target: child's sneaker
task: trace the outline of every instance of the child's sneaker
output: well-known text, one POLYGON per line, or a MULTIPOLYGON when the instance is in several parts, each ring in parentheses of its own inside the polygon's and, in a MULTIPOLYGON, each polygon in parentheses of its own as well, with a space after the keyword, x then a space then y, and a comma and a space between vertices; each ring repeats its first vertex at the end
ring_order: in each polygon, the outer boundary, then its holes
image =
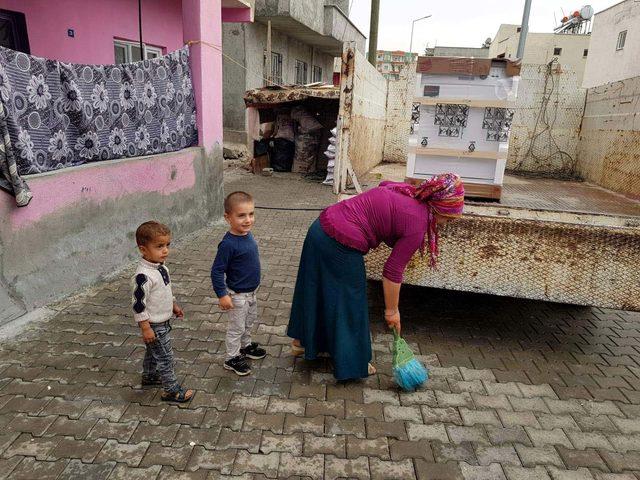
POLYGON ((251 373, 251 369, 244 356, 243 355, 239 355, 234 357, 229 360, 225 361, 223 366, 225 369, 234 371, 237 375, 242 376, 247 375, 251 373))
POLYGON ((261 348, 257 342, 253 342, 246 347, 240 349, 240 354, 252 359, 256 360, 261 359, 265 357, 267 353, 265 349, 261 348))

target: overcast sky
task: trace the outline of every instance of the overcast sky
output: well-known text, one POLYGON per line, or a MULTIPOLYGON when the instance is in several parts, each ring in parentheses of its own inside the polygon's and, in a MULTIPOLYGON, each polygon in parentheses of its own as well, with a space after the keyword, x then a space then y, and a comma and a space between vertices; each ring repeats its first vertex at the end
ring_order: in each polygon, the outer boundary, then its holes
MULTIPOLYGON (((412 19, 431 14, 430 18, 415 23, 413 51, 423 52, 425 45, 458 46, 480 47, 487 37, 494 37, 501 23, 521 24, 524 0, 381 0, 378 40, 378 49, 393 50, 409 50, 412 19)), ((564 0, 532 0, 529 28, 531 32, 552 32, 554 27, 554 12, 557 22, 562 18, 562 8, 566 14, 579 9, 585 4, 580 1, 564 0)), ((350 17, 353 22, 368 38, 371 0, 349 0, 353 2, 350 17)), ((619 2, 619 0, 593 0, 589 3, 598 12, 619 2)))

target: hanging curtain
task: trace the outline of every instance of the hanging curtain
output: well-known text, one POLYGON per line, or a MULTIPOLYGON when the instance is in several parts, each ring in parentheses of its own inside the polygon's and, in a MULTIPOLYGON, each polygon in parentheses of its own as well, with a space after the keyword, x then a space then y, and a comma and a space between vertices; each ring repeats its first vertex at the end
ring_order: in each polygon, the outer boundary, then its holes
POLYGON ((50 171, 91 162, 171 152, 197 144, 196 115, 189 60, 189 49, 185 47, 166 56, 129 64, 109 65, 89 65, 71 64, 39 58, 0 47, 0 102, 6 115, 0 117, 0 133, 4 141, 0 143, 0 187, 21 198, 22 204, 28 203, 29 191, 20 176, 50 171))

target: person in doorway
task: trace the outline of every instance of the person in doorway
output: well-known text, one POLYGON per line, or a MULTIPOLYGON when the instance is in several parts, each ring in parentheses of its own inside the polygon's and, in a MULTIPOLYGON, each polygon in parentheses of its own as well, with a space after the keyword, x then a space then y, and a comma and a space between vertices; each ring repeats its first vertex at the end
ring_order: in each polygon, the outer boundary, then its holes
POLYGON ((181 319, 185 315, 173 296, 169 272, 165 264, 169 253, 171 238, 171 231, 166 225, 153 221, 140 224, 135 235, 137 244, 142 256, 132 280, 133 288, 133 304, 134 318, 140 327, 142 338, 146 346, 146 351, 143 363, 142 386, 162 386, 161 400, 182 403, 189 401, 194 396, 195 390, 186 389, 179 384, 174 369, 174 358, 170 334, 171 330, 170 319, 174 316, 181 319))
POLYGON ((263 359, 267 352, 255 342, 251 342, 251 329, 257 317, 257 304, 256 291, 259 286, 261 273, 258 246, 251 232, 254 222, 254 201, 249 193, 238 191, 228 195, 224 202, 224 217, 230 228, 220 243, 211 271, 211 277, 214 290, 219 300, 219 305, 222 310, 228 311, 229 320, 226 336, 226 359, 223 365, 225 369, 233 371, 240 376, 251 374, 251 368, 246 359, 263 359))
POLYGON ((416 251, 428 249, 431 267, 435 267, 438 250, 438 226, 462 215, 464 200, 464 187, 459 175, 448 173, 437 175, 415 187, 406 183, 382 182, 378 187, 326 208, 309 229, 303 247, 287 333, 292 339, 292 353, 314 360, 319 353, 326 352, 332 357, 335 379, 340 380, 364 378, 377 372, 372 364, 364 255, 383 242, 393 249, 383 269, 383 284, 385 307, 384 315, 387 325, 400 331, 399 295, 404 269, 416 251))

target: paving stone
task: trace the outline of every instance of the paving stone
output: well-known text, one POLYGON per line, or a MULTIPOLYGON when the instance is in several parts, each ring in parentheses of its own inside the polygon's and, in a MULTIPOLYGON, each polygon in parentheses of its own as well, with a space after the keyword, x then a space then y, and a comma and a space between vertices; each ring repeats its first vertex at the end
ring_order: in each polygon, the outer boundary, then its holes
POLYGON ((303 432, 312 433, 318 436, 322 435, 324 433, 325 423, 324 417, 320 416, 312 418, 300 417, 289 414, 285 414, 285 418, 284 429, 283 428, 284 433, 290 433, 303 432))
POLYGON ((582 414, 587 413, 579 401, 575 400, 561 400, 545 399, 545 401, 548 406, 551 413, 558 414, 569 414, 573 413, 578 414, 582 414))
POLYGON ((571 431, 580 431, 580 428, 572 416, 568 415, 542 414, 536 415, 542 429, 547 430, 558 429, 562 429, 566 432, 571 431))
POLYGON ((392 440, 389 444, 390 454, 392 460, 397 461, 406 459, 421 458, 427 461, 434 462, 434 455, 428 442, 422 441, 410 441, 392 440))
POLYGON ((172 447, 179 447, 199 445, 203 446, 208 449, 215 449, 221 432, 221 427, 195 428, 185 425, 181 425, 177 434, 172 444, 172 447))
POLYGON ((395 438, 399 440, 407 440, 408 437, 404 422, 400 421, 392 422, 383 422, 368 418, 366 418, 365 421, 367 438, 377 438, 381 436, 385 436, 391 438, 395 438))
POLYGON ((216 409, 208 409, 203 420, 200 427, 205 428, 217 427, 226 428, 236 431, 240 431, 244 422, 245 416, 245 412, 229 411, 220 411, 216 409))
POLYGON ((606 451, 600 451, 599 453, 611 471, 618 473, 630 470, 640 470, 640 453, 636 452, 630 452, 622 453, 606 451))
POLYGON ((6 426, 4 430, 8 432, 12 432, 29 433, 34 436, 42 436, 47 429, 59 418, 53 415, 38 417, 32 417, 22 413, 15 414, 15 415, 11 421, 6 426))
POLYGON ((256 453, 259 451, 261 440, 261 432, 256 430, 245 432, 237 432, 227 429, 222 429, 218 438, 217 449, 222 450, 231 448, 232 449, 239 449, 246 450, 252 453, 256 453))
POLYGON ((518 387, 525 398, 546 397, 556 399, 558 398, 557 395, 551 386, 547 384, 533 385, 518 383, 518 387))
POLYGON ((421 412, 419 407, 413 406, 399 406, 394 405, 390 406, 384 406, 384 417, 387 422, 395 421, 400 420, 405 420, 414 422, 418 423, 422 423, 422 417, 421 412))
POLYGON ((541 427, 536 417, 533 412, 517 412, 503 411, 499 410, 497 412, 502 422, 505 427, 521 426, 526 427, 540 428, 541 427))
POLYGON ((457 425, 462 425, 463 422, 458 409, 454 407, 440 408, 435 408, 427 406, 422 406, 421 408, 424 424, 445 423, 451 423, 457 425))
POLYGON ((170 446, 173 442, 178 432, 180 427, 179 425, 165 426, 157 426, 148 424, 143 422, 139 424, 131 437, 130 441, 134 443, 140 443, 144 442, 159 443, 163 446, 170 446))
POLYGON ((342 399, 346 402, 353 402, 359 404, 363 403, 364 399, 363 393, 363 389, 361 386, 347 383, 346 384, 326 385, 326 399, 330 401, 342 399))
POLYGON ((59 416, 51 426, 46 430, 46 436, 73 436, 75 439, 80 440, 85 439, 97 421, 95 420, 90 420, 70 419, 64 416, 59 416))
POLYGON ((563 463, 560 457, 554 448, 550 446, 544 447, 529 447, 522 445, 515 445, 516 450, 524 467, 534 467, 537 465, 553 465, 563 467, 563 463))
POLYGON ((471 427, 463 426, 447 426, 447 431, 452 443, 457 443, 470 442, 479 444, 488 445, 489 441, 484 429, 482 426, 475 426, 471 427))
POLYGON ((60 440, 59 438, 32 437, 30 434, 24 433, 19 435, 5 451, 2 457, 9 458, 16 456, 27 456, 34 457, 38 460, 46 460, 52 450, 56 447, 60 440))
POLYGON ((372 403, 368 404, 358 403, 349 400, 345 402, 346 418, 370 418, 381 421, 384 421, 384 407, 382 403, 372 403))
POLYGON ((586 469, 581 469, 569 471, 560 469, 553 467, 549 467, 549 472, 553 480, 594 480, 594 478, 590 471, 586 469))
POLYGON ((330 454, 340 458, 345 458, 346 454, 346 436, 342 435, 321 436, 317 436, 310 434, 304 434, 304 447, 303 449, 304 455, 309 456, 317 454, 330 454))
POLYGON ((414 462, 416 475, 418 480, 463 480, 464 478, 461 470, 458 464, 449 463, 447 464, 433 464, 417 458, 414 462))
POLYGON ((64 470, 69 462, 68 458, 55 461, 39 461, 30 457, 20 458, 22 457, 16 457, 1 462, 9 462, 0 466, 7 468, 0 471, 0 478, 10 478, 12 480, 56 480, 64 470), (7 473, 7 477, 3 475, 7 473), (20 462, 18 466, 17 462, 20 462))
POLYGON ((544 430, 527 427, 525 429, 535 447, 542 447, 550 445, 562 445, 568 448, 572 448, 572 445, 569 439, 563 430, 559 429, 549 430, 544 430))
POLYGON ((583 450, 587 448, 594 448, 610 450, 615 450, 611 444, 607 439, 604 434, 591 432, 566 432, 573 445, 576 449, 583 450))
POLYGON ((289 478, 295 475, 316 480, 322 480, 324 475, 324 464, 325 460, 324 455, 320 454, 305 457, 295 456, 290 453, 281 453, 278 471, 278 478, 289 478))
MULTIPOLYGON (((121 403, 115 404, 103 403, 99 401, 93 401, 84 411, 80 417, 82 420, 101 419, 105 419, 114 422, 118 422, 127 408, 128 408, 128 404, 121 403)), ((133 418, 132 421, 139 421, 139 418, 133 418)))
POLYGON ((381 403, 387 405, 400 405, 400 402, 398 393, 386 390, 378 390, 366 388, 363 391, 363 397, 364 403, 381 403))
POLYGON ((325 431, 327 435, 354 435, 360 438, 366 438, 365 419, 361 418, 345 419, 335 419, 337 418, 327 416, 325 419, 325 431))
POLYGON ((138 467, 149 446, 149 442, 144 442, 137 444, 123 444, 113 440, 108 440, 103 446, 95 461, 98 463, 103 463, 111 461, 114 461, 120 464, 124 463, 130 467, 138 467))
POLYGON ((448 444, 435 441, 431 443, 434 458, 437 463, 457 462, 465 462, 469 464, 476 465, 478 464, 473 445, 469 442, 465 442, 458 444, 448 444))
POLYGON ((518 456, 513 446, 480 446, 482 445, 476 447, 476 456, 480 465, 487 466, 493 463, 504 465, 509 465, 520 466, 521 464, 518 456))
POLYGON ((466 480, 507 480, 501 466, 497 464, 493 464, 488 466, 474 466, 461 463, 460 465, 463 476, 466 480))
POLYGON ((501 427, 502 425, 501 421, 493 410, 471 410, 460 406, 459 411, 465 426, 472 426, 478 424, 491 425, 501 427))
POLYGON ((519 426, 503 428, 504 427, 486 426, 486 431, 492 445, 497 445, 518 443, 531 446, 531 442, 526 432, 523 427, 519 426))
POLYGON ((437 401, 436 396, 434 391, 430 390, 419 390, 412 392, 400 392, 399 396, 401 405, 421 405, 433 407, 437 407, 437 401))
POLYGON ((618 406, 614 403, 610 401, 599 402, 593 401, 587 401, 582 405, 585 410, 587 414, 596 416, 599 415, 611 415, 620 417, 624 417, 624 415, 618 406))
POLYGON ((324 479, 329 480, 334 480, 340 478, 355 478, 361 480, 366 480, 370 479, 369 462, 368 458, 364 456, 352 459, 345 459, 337 458, 328 454, 325 458, 325 462, 324 479))
POLYGON ((591 416, 585 415, 574 415, 577 424, 580 430, 588 432, 591 431, 605 433, 618 433, 618 427, 610 420, 608 416, 604 415, 591 416))
POLYGON ((510 402, 512 406, 514 411, 519 412, 527 412, 525 413, 536 412, 548 413, 550 412, 549 408, 543 399, 538 397, 530 398, 522 398, 518 397, 508 396, 510 402))
POLYGON ((285 413, 267 414, 259 414, 252 411, 247 411, 242 429, 243 431, 258 430, 269 430, 275 433, 283 433, 285 417, 285 413))
POLYGON ((157 478, 162 468, 160 465, 143 468, 134 468, 119 463, 112 471, 107 480, 152 480, 157 478))
POLYGON ((508 480, 551 480, 545 468, 543 467, 527 468, 515 466, 506 465, 502 467, 508 480))
POLYGON ((477 409, 483 409, 506 410, 508 411, 513 409, 506 395, 503 394, 499 395, 482 395, 475 393, 470 394, 477 409))
POLYGON ((438 406, 442 408, 451 407, 466 407, 473 408, 473 401, 471 396, 468 392, 458 393, 448 393, 440 391, 436 391, 436 397, 438 406))
POLYGON ((435 440, 444 443, 449 443, 449 438, 445 426, 441 424, 427 425, 409 423, 407 426, 407 432, 409 440, 413 441, 426 440, 435 440))
POLYGON ((250 396, 234 393, 229 404, 229 410, 236 411, 251 411, 257 413, 265 413, 269 402, 269 396, 250 396))
POLYGON ((48 460, 57 460, 65 458, 72 458, 81 460, 84 463, 91 463, 96 458, 106 441, 104 439, 92 440, 77 440, 72 437, 58 437, 59 441, 54 449, 49 454, 48 460))
POLYGON ((303 435, 300 433, 288 434, 274 434, 266 430, 262 435, 259 453, 268 454, 272 452, 288 452, 294 455, 301 455, 303 448, 303 435))
POLYGON ((159 444, 151 443, 139 466, 146 467, 156 465, 162 465, 171 466, 177 470, 184 470, 194 447, 188 446, 179 448, 165 447, 159 444))
POLYGON ((306 403, 304 399, 298 399, 294 400, 288 399, 283 399, 275 397, 271 397, 268 404, 267 409, 267 413, 287 413, 298 416, 304 416, 306 407, 306 403))
POLYGON ((376 457, 369 457, 369 465, 371 477, 372 480, 380 479, 381 480, 394 479, 408 480, 416 478, 413 463, 409 460, 397 461, 399 462, 381 460, 376 457))
POLYGON ((463 381, 449 380, 448 382, 452 393, 466 393, 487 394, 483 384, 480 380, 467 381, 463 381))
POLYGON ((556 448, 565 465, 570 469, 577 469, 578 467, 593 468, 597 468, 603 471, 609 470, 597 451, 593 449, 579 450, 568 449, 559 445, 556 448))
POLYGON ((173 424, 189 425, 193 427, 197 427, 201 424, 206 412, 204 408, 191 409, 183 408, 171 405, 166 410, 160 422, 161 425, 175 425, 173 424))
POLYGON ((86 437, 89 439, 95 439, 102 438, 115 440, 121 443, 125 443, 129 441, 134 433, 140 422, 135 421, 120 423, 112 423, 105 419, 98 419, 86 437))
POLYGON ((486 369, 480 370, 471 369, 464 367, 460 367, 460 372, 464 380, 485 380, 491 382, 495 382, 495 377, 494 373, 490 370, 486 369))
POLYGON ((31 415, 37 415, 44 410, 51 399, 49 398, 26 398, 22 396, 14 396, 11 400, 4 405, 0 410, 0 414, 15 413, 23 413, 31 415))
POLYGON ((506 395, 509 397, 518 397, 522 395, 521 391, 516 383, 512 382, 502 383, 494 383, 485 381, 484 384, 486 390, 489 395, 506 395))
POLYGON ((166 405, 152 406, 148 406, 131 403, 127 408, 121 417, 120 420, 124 422, 128 421, 137 420, 142 422, 146 422, 151 425, 160 425, 163 417, 169 408, 170 407, 166 405))
POLYGON ((233 467, 237 452, 235 449, 217 450, 208 450, 201 446, 195 446, 187 464, 186 470, 192 472, 206 470, 216 470, 225 475, 229 475, 233 472, 233 467))
POLYGON ((611 417, 612 422, 617 426, 620 432, 628 434, 640 433, 640 419, 628 419, 615 417, 611 417))
POLYGON ((253 454, 243 451, 239 451, 237 454, 233 469, 233 475, 237 475, 245 473, 259 473, 263 474, 268 478, 277 478, 278 468, 280 456, 282 454, 274 452, 269 454, 253 454))
POLYGON ((115 466, 115 463, 111 462, 102 464, 87 464, 83 463, 79 460, 71 460, 58 478, 60 480, 75 480, 79 479, 94 480, 105 480, 108 478, 115 466))
POLYGON ((640 435, 636 434, 632 435, 615 434, 613 435, 607 435, 608 440, 613 446, 615 451, 623 453, 630 451, 640 452, 640 435))
POLYGON ((624 473, 620 474, 614 473, 604 473, 595 471, 593 474, 596 480, 637 480, 637 477, 630 473, 624 473))
POLYGON ((372 439, 362 439, 352 436, 346 436, 347 457, 350 459, 356 459, 361 456, 375 456, 383 460, 389 460, 390 458, 388 439, 385 436, 372 439))
POLYGON ((292 399, 303 398, 312 398, 318 400, 326 400, 326 385, 310 385, 292 384, 290 393, 288 397, 292 399))

